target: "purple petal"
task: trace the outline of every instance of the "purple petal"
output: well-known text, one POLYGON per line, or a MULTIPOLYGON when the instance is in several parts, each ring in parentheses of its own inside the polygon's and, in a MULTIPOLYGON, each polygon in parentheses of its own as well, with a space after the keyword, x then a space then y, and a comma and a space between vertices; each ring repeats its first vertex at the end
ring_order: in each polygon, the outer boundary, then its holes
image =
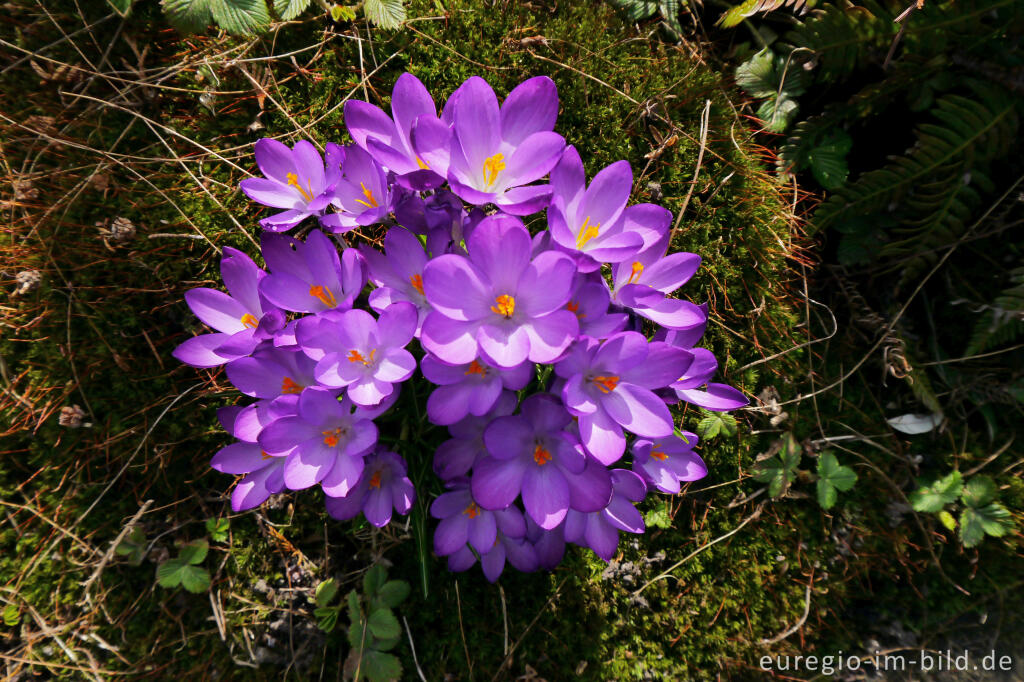
POLYGON ((553 81, 545 76, 539 76, 527 80, 514 88, 502 104, 500 110, 501 135, 504 142, 514 147, 534 133, 553 130, 558 114, 558 102, 557 89, 553 81))
POLYGON ((552 529, 562 522, 569 508, 569 488, 564 476, 560 470, 551 466, 532 466, 527 469, 522 482, 522 494, 524 507, 529 515, 541 528, 552 529))
POLYGON ((471 482, 473 496, 484 509, 503 509, 511 504, 520 493, 526 468, 526 464, 520 459, 501 460, 491 457, 485 457, 475 464, 471 482))
POLYGON ((326 495, 333 497, 343 497, 349 494, 356 486, 365 468, 364 458, 344 455, 335 455, 332 459, 333 467, 322 477, 321 486, 326 495))
POLYGON ((367 102, 356 100, 347 100, 344 106, 344 118, 346 127, 353 140, 361 147, 366 148, 368 139, 374 138, 390 146, 394 146, 397 141, 397 132, 395 124, 387 114, 378 107, 367 102))
MULTIPOLYGON (((491 363, 499 367, 508 368, 515 367, 526 361, 531 352, 530 337, 524 326, 512 326, 508 324, 488 324, 484 323, 477 329, 476 336, 480 351, 491 363)), ((574 323, 576 318, 569 314, 574 323)))
POLYGON ((204 323, 220 332, 234 334, 245 329, 246 325, 242 322, 242 318, 249 313, 240 303, 225 293, 214 289, 206 288, 191 289, 185 293, 185 299, 191 310, 204 323))
POLYGON ((288 455, 284 465, 284 479, 287 487, 294 490, 309 488, 324 479, 334 465, 337 458, 334 450, 325 446, 322 442, 314 439, 301 444, 295 451, 288 455))
POLYGON ((424 348, 449 364, 468 364, 476 358, 478 350, 478 345, 475 332, 478 325, 476 322, 463 322, 450 319, 439 312, 435 311, 428 314, 422 326, 420 339, 424 348))
POLYGON ((497 152, 500 144, 500 113, 497 99, 490 85, 480 77, 472 76, 460 88, 460 96, 455 104, 454 125, 457 139, 469 167, 475 172, 481 172, 485 159, 497 152))
POLYGON ((474 518, 470 519, 468 526, 467 540, 476 550, 482 554, 489 552, 494 546, 497 536, 497 530, 494 515, 489 513, 483 513, 474 518))
POLYGON ((524 185, 538 180, 549 173, 560 159, 565 147, 565 139, 560 135, 553 132, 539 132, 531 135, 520 143, 507 162, 507 168, 503 173, 504 177, 498 182, 504 182, 505 186, 515 186, 524 185))
POLYGON ((229 338, 229 334, 217 333, 210 333, 197 336, 187 340, 177 347, 172 353, 175 358, 184 363, 197 368, 209 368, 218 366, 227 362, 232 358, 226 358, 217 354, 214 350, 223 345, 229 338))
POLYGON ((454 320, 464 321, 479 319, 491 315, 492 289, 487 284, 486 274, 481 272, 471 261, 459 255, 447 254, 436 258, 427 263, 423 271, 423 286, 425 295, 435 310, 454 320))
POLYGON ((609 400, 603 403, 610 417, 625 428, 638 435, 655 438, 673 434, 673 424, 672 417, 665 402, 648 389, 625 383, 620 383, 613 394, 621 400, 609 400))
POLYGON ((211 460, 211 467, 223 473, 234 474, 245 474, 262 468, 268 464, 267 460, 261 448, 255 443, 238 442, 227 446, 218 451, 211 460))
POLYGON ((287 174, 295 170, 292 152, 283 142, 269 138, 263 138, 256 142, 254 148, 254 154, 257 165, 265 176, 282 184, 288 183, 287 174))
POLYGON ((608 466, 620 459, 625 449, 625 439, 622 434, 621 427, 609 417, 603 410, 599 409, 593 413, 579 416, 579 427, 581 440, 587 451, 603 464, 608 466))
POLYGON ((708 383, 706 391, 691 389, 677 390, 676 393, 679 399, 712 411, 727 411, 740 408, 748 404, 749 400, 743 393, 734 388, 724 384, 708 383))

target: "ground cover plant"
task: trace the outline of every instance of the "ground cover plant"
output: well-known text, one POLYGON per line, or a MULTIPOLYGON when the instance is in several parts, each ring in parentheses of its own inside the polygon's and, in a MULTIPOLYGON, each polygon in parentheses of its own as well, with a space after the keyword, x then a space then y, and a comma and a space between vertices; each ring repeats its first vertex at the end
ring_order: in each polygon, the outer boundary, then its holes
MULTIPOLYGON (((1005 648, 1017 616, 1004 608, 1019 587, 1018 530, 989 505, 1020 509, 1013 444, 988 446, 967 430, 906 436, 878 419, 904 414, 877 399, 880 356, 837 389, 813 394, 859 361, 871 343, 842 315, 842 334, 805 346, 834 328, 812 290, 816 256, 792 216, 793 186, 778 186, 724 73, 696 43, 672 44, 633 31, 613 9, 563 5, 411 4, 401 31, 373 31, 363 20, 334 22, 313 9, 257 38, 229 37, 213 30, 186 38, 168 26, 157 3, 136 2, 126 19, 105 7, 17 2, 2 30, 4 274, 2 501, 3 656, 6 675, 102 679, 113 676, 188 677, 431 679, 656 679, 757 678, 760 655, 839 650, 869 656, 871 647, 928 647, 947 641, 1005 648), (634 201, 663 204, 672 213, 671 250, 698 254, 704 261, 685 293, 709 304, 705 345, 721 362, 722 379, 759 399, 753 409, 726 417, 687 407, 674 415, 676 426, 698 434, 710 477, 640 507, 648 533, 621 543, 609 564, 575 548, 552 573, 505 573, 494 586, 472 574, 451 574, 432 550, 429 504, 445 492, 429 470, 407 470, 419 496, 403 524, 338 523, 321 511, 318 492, 271 497, 263 509, 235 514, 209 458, 230 443, 217 422, 217 410, 244 401, 223 371, 183 367, 170 352, 202 329, 182 302, 187 289, 220 286, 220 257, 234 248, 261 266, 258 223, 274 213, 255 208, 236 187, 252 173, 254 146, 260 138, 344 143, 344 102, 360 99, 389 110, 391 86, 407 71, 436 93, 451 93, 470 76, 484 76, 502 99, 527 78, 546 75, 559 87, 559 132, 574 142, 589 170, 629 160, 634 201), (987 534, 973 549, 942 528, 943 512, 987 534), (963 472, 961 488, 943 482, 954 468, 963 472)), ((420 449, 414 460, 429 463, 442 430, 413 412, 395 424, 390 437, 420 449)), ((384 248, 382 229, 359 226, 350 238, 384 248)))

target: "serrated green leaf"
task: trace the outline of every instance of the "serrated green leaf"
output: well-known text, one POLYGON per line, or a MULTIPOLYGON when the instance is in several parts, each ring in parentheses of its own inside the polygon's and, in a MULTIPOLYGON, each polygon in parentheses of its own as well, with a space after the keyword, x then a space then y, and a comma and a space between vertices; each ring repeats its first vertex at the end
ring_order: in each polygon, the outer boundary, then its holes
POLYGON ((399 679, 402 673, 402 667, 398 659, 391 654, 371 650, 364 652, 360 665, 360 671, 371 682, 386 682, 399 679))
POLYGON ((210 585, 210 575, 205 569, 187 563, 179 557, 167 561, 159 565, 156 572, 158 585, 167 588, 173 588, 180 585, 190 592, 199 593, 206 591, 210 585))
POLYGON ((997 486, 991 478, 982 475, 972 477, 965 485, 961 493, 961 499, 967 506, 977 508, 987 505, 995 499, 998 491, 997 486))
POLYGON ((126 557, 130 563, 136 565, 140 564, 145 555, 146 549, 146 537, 144 532, 138 526, 134 526, 129 532, 115 548, 115 554, 126 557))
POLYGON ((214 21, 210 6, 213 0, 160 0, 164 13, 169 23, 182 33, 198 33, 203 31, 214 21))
POLYGON ((963 510, 960 516, 960 538, 963 545, 968 548, 978 545, 984 537, 984 529, 981 523, 980 517, 975 510, 968 508, 963 510))
POLYGON ((363 591, 366 596, 370 598, 374 597, 384 584, 387 577, 387 571, 382 564, 375 564, 364 574, 363 583, 363 591))
POLYGON ((807 162, 814 177, 825 190, 834 190, 844 184, 849 174, 849 170, 846 157, 852 147, 852 137, 843 130, 835 130, 823 142, 807 153, 807 162))
POLYGON ((660 505, 647 512, 644 516, 644 523, 647 528, 658 528, 665 529, 671 527, 672 521, 665 505, 660 505))
POLYGON ((322 631, 326 633, 332 632, 337 623, 339 615, 339 607, 323 606, 314 609, 314 616, 317 620, 317 627, 322 631))
POLYGON ((611 4, 621 10, 625 15, 628 20, 632 22, 644 20, 654 16, 659 12, 659 3, 646 0, 610 0, 611 4))
POLYGON ((840 464, 834 454, 830 452, 825 452, 819 457, 817 467, 817 473, 820 479, 826 481, 832 486, 841 491, 848 491, 853 487, 857 480, 857 476, 853 469, 840 464))
POLYGON ((179 557, 184 563, 196 565, 201 563, 207 555, 209 546, 206 539, 198 539, 185 544, 181 548, 178 559, 179 557))
POLYGON ((953 531, 957 528, 957 522, 951 513, 945 510, 943 510, 938 513, 938 519, 948 530, 953 531))
POLYGON ((783 445, 779 455, 784 467, 789 470, 795 469, 799 464, 802 451, 802 447, 796 440, 792 432, 788 432, 782 437, 783 445))
POLYGON ((402 0, 365 0, 363 7, 364 14, 369 21, 380 28, 391 30, 399 28, 406 18, 406 9, 402 0))
POLYGON ((837 493, 835 487, 825 479, 820 479, 816 482, 817 494, 817 498, 820 506, 824 509, 831 509, 837 501, 837 493))
POLYGON ((718 436, 722 429, 723 422, 719 415, 711 415, 701 419, 696 428, 697 435, 702 441, 707 441, 718 436))
POLYGON ((777 96, 771 96, 760 105, 757 111, 757 116, 765 122, 765 130, 776 133, 784 132, 797 114, 798 108, 798 102, 785 94, 777 96))
POLYGON ((728 413, 723 412, 717 414, 721 422, 721 432, 726 436, 731 437, 736 435, 738 430, 738 423, 735 417, 728 413))
POLYGON ((209 4, 211 13, 218 26, 229 33, 237 35, 250 35, 262 31, 270 24, 271 20, 265 0, 206 0, 209 4))
POLYGON ((204 568, 192 565, 185 565, 180 572, 180 578, 181 586, 188 591, 194 593, 202 593, 209 589, 211 582, 211 577, 208 571, 204 568))
POLYGON ((314 601, 317 606, 325 606, 333 600, 338 591, 338 586, 336 582, 332 577, 317 585, 314 595, 314 601))
POLYGON ((230 521, 225 518, 219 519, 215 518, 206 519, 205 526, 208 534, 214 542, 226 542, 228 538, 228 532, 230 528, 230 521))
POLYGON ((976 516, 985 534, 995 537, 1002 537, 1014 529, 1014 523, 1011 515, 1007 509, 998 503, 993 503, 979 508, 969 508, 964 512, 971 512, 973 516, 976 516))
POLYGON ((381 608, 372 612, 368 619, 368 623, 371 633, 378 638, 385 639, 398 636, 401 632, 400 626, 395 616, 391 610, 387 608, 381 608))
POLYGON ((348 611, 348 615, 350 623, 354 624, 362 619, 362 613, 358 596, 354 589, 347 594, 346 601, 348 611))
POLYGON ((909 499, 914 510, 923 513, 934 513, 939 511, 948 504, 955 502, 960 495, 962 490, 961 475, 959 471, 953 471, 948 475, 927 486, 922 486, 910 495, 909 499))
POLYGON ((20 610, 16 604, 12 603, 8 603, 4 608, 2 612, 2 619, 6 627, 15 627, 20 621, 20 610))
POLYGON ((410 593, 411 587, 407 582, 399 580, 396 580, 387 582, 382 586, 376 596, 382 604, 390 608, 396 607, 404 601, 410 593))
POLYGON ((373 648, 378 651, 388 651, 394 648, 398 644, 401 639, 401 635, 395 637, 384 639, 374 639, 373 648))
POLYGON ((283 21, 288 21, 293 19, 300 15, 309 5, 311 0, 274 0, 274 11, 283 21))
POLYGON ((108 2, 121 17, 126 17, 134 0, 108 0, 108 2))

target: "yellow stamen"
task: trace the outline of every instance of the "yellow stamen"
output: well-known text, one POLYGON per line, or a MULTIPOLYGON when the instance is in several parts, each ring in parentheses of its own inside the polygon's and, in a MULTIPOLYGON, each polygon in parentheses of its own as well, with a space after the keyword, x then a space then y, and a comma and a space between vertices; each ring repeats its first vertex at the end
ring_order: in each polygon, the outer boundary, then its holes
POLYGON ((378 202, 373 195, 372 191, 366 187, 364 183, 359 183, 366 201, 357 199, 356 202, 361 204, 369 208, 379 207, 378 202))
POLYGON ((538 466, 542 466, 549 462, 552 458, 551 453, 545 449, 539 444, 537 444, 533 456, 534 461, 538 466))
POLYGON ((271 458, 273 456, 269 455, 266 451, 261 451, 261 459, 266 460, 271 458))
POLYGON ((593 225, 589 225, 590 217, 588 216, 581 227, 580 232, 576 240, 576 247, 579 251, 585 246, 588 241, 598 236, 599 233, 600 223, 593 225))
POLYGON ((483 172, 485 184, 488 188, 497 181, 497 177, 500 171, 505 169, 506 166, 503 160, 504 158, 502 153, 498 153, 485 159, 483 166, 483 172))
POLYGON ((351 363, 359 362, 368 367, 374 360, 376 349, 371 350, 368 358, 364 357, 359 351, 353 349, 349 351, 348 359, 351 363))
POLYGON ((240 319, 243 325, 250 328, 255 329, 258 327, 259 322, 252 314, 246 313, 240 319))
POLYGON ((342 428, 335 428, 335 429, 322 432, 323 437, 323 443, 329 447, 335 447, 338 445, 342 432, 342 428))
POLYGON ((474 374, 478 374, 482 376, 486 376, 486 368, 481 365, 474 359, 467 370, 464 374, 467 375, 474 374))
POLYGON ((287 175, 288 185, 293 187, 299 191, 307 202, 312 201, 313 197, 311 195, 311 188, 309 193, 301 187, 298 180, 298 176, 294 173, 288 173, 287 175))
POLYGON ((285 376, 282 381, 282 386, 281 388, 282 394, 300 394, 304 388, 301 386, 290 377, 285 376))
POLYGON ((502 315, 507 318, 511 318, 514 313, 515 307, 515 300, 512 296, 505 294, 499 296, 495 299, 497 306, 491 306, 491 309, 494 313, 502 315))
POLYGON ((380 471, 376 471, 372 476, 369 482, 369 486, 372 488, 381 488, 381 480, 380 471))
POLYGON ((337 306, 337 302, 333 294, 329 288, 318 285, 310 286, 309 295, 320 300, 324 305, 330 308, 333 308, 337 306))
POLYGON ((638 279, 644 270, 644 266, 639 262, 633 262, 631 269, 631 274, 629 278, 626 283, 627 284, 633 283, 634 279, 638 279))
POLYGON ((656 448, 660 447, 656 444, 652 446, 650 453, 651 457, 660 461, 666 460, 668 456, 664 451, 656 448))
POLYGON ((421 274, 414 274, 409 277, 411 283, 413 287, 420 295, 424 295, 423 279, 421 274))
POLYGON ((591 381, 605 394, 609 393, 614 390, 619 382, 619 376, 594 376, 591 381))
POLYGON ((430 170, 430 167, 421 159, 417 156, 416 157, 416 162, 419 168, 425 170, 430 170))
POLYGON ((471 519, 476 518, 480 514, 480 510, 476 503, 472 502, 469 506, 464 509, 463 514, 468 516, 471 519))

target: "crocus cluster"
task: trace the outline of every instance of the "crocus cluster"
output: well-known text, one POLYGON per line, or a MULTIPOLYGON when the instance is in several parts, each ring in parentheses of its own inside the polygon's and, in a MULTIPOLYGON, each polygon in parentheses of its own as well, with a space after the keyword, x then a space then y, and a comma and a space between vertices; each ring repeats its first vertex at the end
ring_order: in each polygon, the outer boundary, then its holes
POLYGON ((193 337, 174 351, 179 360, 198 368, 224 367, 228 380, 254 403, 221 409, 219 420, 236 441, 213 456, 212 468, 240 477, 231 496, 235 511, 256 507, 276 492, 321 487, 329 515, 342 520, 362 515, 378 528, 411 511, 417 494, 408 472, 435 472, 444 488, 428 507, 437 523, 433 548, 457 572, 479 561, 488 580, 495 581, 507 562, 523 572, 555 567, 569 543, 588 547, 607 561, 615 554, 620 532, 642 533, 645 525, 636 505, 652 490, 673 494, 708 471, 694 450, 698 436, 676 429, 670 407, 684 401, 709 410, 730 410, 748 403, 742 392, 711 380, 718 366, 712 353, 696 346, 707 324, 707 308, 673 296, 696 272, 701 260, 695 253, 669 253, 671 213, 655 204, 628 204, 634 177, 627 161, 616 162, 587 178, 579 153, 554 131, 559 105, 554 81, 540 76, 521 83, 501 102, 483 78, 471 77, 452 94, 441 111, 421 82, 407 73, 394 84, 390 114, 369 103, 349 100, 343 112, 352 144, 328 144, 322 154, 307 140, 290 147, 272 138, 257 141, 254 158, 264 176, 242 180, 241 191, 258 204, 282 210, 261 220, 264 269, 239 250, 225 248, 220 270, 228 293, 203 287, 185 294, 192 311, 215 332, 193 337), (531 234, 521 218, 544 212, 547 226, 531 234), (304 239, 287 234, 306 220, 304 239), (432 458, 419 454, 432 441, 432 458))

